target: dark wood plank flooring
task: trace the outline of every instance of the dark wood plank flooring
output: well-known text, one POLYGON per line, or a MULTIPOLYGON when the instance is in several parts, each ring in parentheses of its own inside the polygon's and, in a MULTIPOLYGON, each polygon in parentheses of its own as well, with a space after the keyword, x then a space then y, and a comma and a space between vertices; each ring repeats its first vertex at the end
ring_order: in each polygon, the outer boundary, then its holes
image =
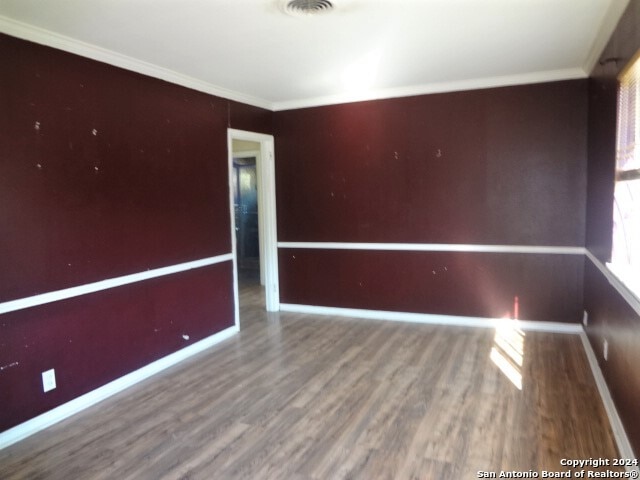
POLYGON ((558 334, 425 325, 264 312, 262 291, 256 286, 241 289, 241 334, 54 426, 0 452, 0 478, 5 479, 407 479, 477 479, 477 471, 524 470, 567 470, 558 463, 563 458, 616 457, 616 450, 608 421, 578 336, 558 334))

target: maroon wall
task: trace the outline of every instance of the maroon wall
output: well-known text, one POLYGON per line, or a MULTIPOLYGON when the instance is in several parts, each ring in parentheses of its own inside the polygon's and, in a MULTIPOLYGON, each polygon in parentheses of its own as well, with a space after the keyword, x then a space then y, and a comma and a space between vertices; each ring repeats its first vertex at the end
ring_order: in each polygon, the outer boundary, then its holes
MULTIPOLYGON (((0 242, 0 302, 231 252, 227 158, 227 126, 271 133, 272 112, 219 98, 0 34, 0 202, 0 224, 4 227, 0 242)), ((0 430, 3 430, 233 324, 232 271, 228 262, 193 271, 15 312, 0 315, 0 368, 0 430), (42 392, 40 372, 55 367, 59 388, 46 394, 42 392)))
POLYGON ((532 255, 493 253, 417 252, 393 252, 338 250, 282 249, 280 255, 281 290, 286 291, 286 303, 380 310, 496 318, 518 318, 563 322, 575 321, 582 300, 582 286, 583 257, 574 255, 532 255))
MULTIPOLYGON (((567 81, 553 83, 402 98, 278 112, 275 116, 279 240, 290 242, 392 242, 583 246, 586 177, 587 81, 567 81)), ((424 270, 438 255, 431 253, 405 255, 379 251, 359 254, 330 251, 304 251, 305 260, 317 266, 312 278, 303 278, 305 272, 292 260, 293 251, 280 250, 282 302, 377 309, 383 303, 386 309, 483 316, 491 312, 482 308, 483 300, 461 300, 463 293, 492 277, 481 289, 489 297, 504 295, 498 288, 518 278, 517 289, 528 290, 527 301, 537 306, 527 310, 528 319, 577 321, 582 308, 582 258, 563 258, 559 263, 567 268, 555 268, 555 256, 448 254, 445 261, 456 266, 456 277, 431 279, 431 269, 424 270), (360 282, 370 286, 380 282, 377 276, 387 280, 387 288, 361 290, 360 282), (348 274, 331 267, 348 258, 351 269, 348 274), (415 282, 427 275, 429 281, 417 289, 415 282), (540 280, 546 282, 551 293, 538 289, 540 280), (330 290, 338 284, 347 290, 339 293, 330 290), (453 282, 457 288, 443 288, 453 282)), ((501 303, 497 311, 513 306, 501 303)))
MULTIPOLYGON (((617 75, 640 47, 640 0, 631 0, 629 5, 594 69, 589 80, 589 122, 587 232, 587 248, 603 263, 610 258, 615 163, 617 75)), ((589 314, 588 334, 613 398, 636 453, 640 453, 640 414, 637 401, 640 397, 640 317, 592 263, 588 260, 585 271, 585 308, 589 314), (609 343, 609 358, 606 362, 603 357, 603 342, 605 338, 609 343)))
POLYGON ((0 374, 0 431, 4 430, 107 383, 149 363, 233 325, 234 318, 231 262, 221 264, 120 287, 2 315, 0 319, 0 365, 7 367, 0 374), (42 393, 41 372, 55 367, 58 388, 47 393, 42 393))

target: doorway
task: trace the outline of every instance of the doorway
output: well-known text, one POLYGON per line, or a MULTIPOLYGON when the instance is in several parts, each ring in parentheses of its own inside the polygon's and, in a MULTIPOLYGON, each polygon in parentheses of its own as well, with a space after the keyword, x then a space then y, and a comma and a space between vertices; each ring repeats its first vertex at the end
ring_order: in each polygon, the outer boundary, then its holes
POLYGON ((261 275, 260 260, 258 209, 257 160, 260 154, 260 143, 238 140, 232 140, 233 152, 233 194, 238 277, 239 287, 257 284, 264 285, 264 275, 261 275))
POLYGON ((262 285, 264 289, 266 311, 279 311, 279 293, 277 263, 277 246, 275 200, 275 179, 273 145, 273 136, 234 129, 228 129, 229 175, 231 214, 231 229, 234 270, 234 287, 236 311, 236 323, 240 326, 239 309, 239 286, 262 285))

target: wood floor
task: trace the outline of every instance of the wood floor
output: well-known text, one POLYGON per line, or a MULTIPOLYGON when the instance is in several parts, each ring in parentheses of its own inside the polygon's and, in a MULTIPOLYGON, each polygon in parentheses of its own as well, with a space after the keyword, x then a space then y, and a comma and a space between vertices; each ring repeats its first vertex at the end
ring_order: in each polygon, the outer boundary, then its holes
POLYGON ((291 314, 268 314, 262 311, 260 288, 242 289, 241 334, 28 439, 0 452, 0 479, 14 479, 456 479, 478 478, 477 471, 524 470, 567 471, 560 459, 615 458, 616 452, 610 428, 578 336, 572 335, 436 326, 291 314))

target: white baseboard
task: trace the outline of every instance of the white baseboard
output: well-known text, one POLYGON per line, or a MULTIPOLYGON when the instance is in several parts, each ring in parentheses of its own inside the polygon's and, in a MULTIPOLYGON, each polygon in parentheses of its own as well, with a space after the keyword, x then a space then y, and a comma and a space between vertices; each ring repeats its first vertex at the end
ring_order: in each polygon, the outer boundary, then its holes
POLYGON ((325 315, 352 317, 380 320, 426 324, 430 324, 471 327, 492 328, 502 325, 507 321, 523 330, 575 334, 582 332, 582 327, 579 323, 572 324, 556 322, 549 322, 525 320, 517 320, 494 318, 487 318, 447 315, 403 312, 345 308, 291 304, 280 304, 281 311, 325 315))
POLYGON ((178 363, 231 337, 239 331, 238 326, 232 326, 145 366, 53 409, 8 430, 0 433, 0 450, 40 431, 73 415, 162 371, 178 363))
MULTIPOLYGON (((586 333, 583 329, 580 335, 585 352, 599 392, 603 402, 612 429, 619 453, 619 458, 624 459, 633 459, 637 458, 634 453, 624 428, 599 365, 591 344, 586 333)), ((638 467, 627 467, 627 471, 639 471, 638 467)))

